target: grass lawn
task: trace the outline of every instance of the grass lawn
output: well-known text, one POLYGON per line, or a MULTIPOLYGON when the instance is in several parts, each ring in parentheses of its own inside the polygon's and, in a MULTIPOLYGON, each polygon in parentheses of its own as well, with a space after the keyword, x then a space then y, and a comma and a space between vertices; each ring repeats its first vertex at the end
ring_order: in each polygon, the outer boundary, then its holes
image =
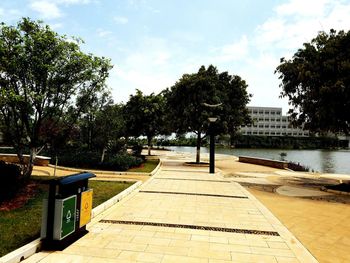
MULTIPOLYGON (((34 197, 29 200, 23 207, 9 211, 0 211, 0 257, 14 250, 39 237, 41 225, 42 199, 46 197, 48 192, 48 186, 43 184, 38 184, 37 192, 34 197)), ((98 181, 89 181, 89 187, 94 189, 93 203, 93 207, 95 207, 132 185, 133 183, 125 182, 127 183, 98 181)))
POLYGON ((150 159, 152 160, 147 160, 138 167, 130 168, 132 169, 127 170, 127 172, 140 172, 149 173, 153 171, 157 166, 159 162, 159 159, 150 159))

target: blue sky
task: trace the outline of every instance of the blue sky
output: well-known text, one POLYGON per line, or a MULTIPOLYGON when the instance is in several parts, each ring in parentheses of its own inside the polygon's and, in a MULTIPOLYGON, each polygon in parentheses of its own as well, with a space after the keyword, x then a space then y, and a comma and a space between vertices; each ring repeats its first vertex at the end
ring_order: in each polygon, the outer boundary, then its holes
POLYGON ((322 30, 328 31, 330 28, 348 30, 350 25, 350 0, 287 0, 283 1, 271 0, 240 1, 236 0, 14 0, 0 0, 0 21, 13 25, 23 17, 42 20, 60 34, 80 37, 86 42, 82 47, 84 51, 111 58, 114 67, 110 74, 108 84, 116 102, 127 101, 130 94, 134 94, 137 88, 148 94, 152 92, 158 93, 163 89, 171 86, 185 73, 196 72, 200 66, 212 64, 218 67, 219 71, 227 71, 231 74, 240 75, 248 84, 248 90, 253 96, 249 105, 282 107, 285 113, 288 108, 287 100, 279 98, 280 89, 278 77, 274 71, 281 57, 291 57, 304 42, 308 42, 322 30))

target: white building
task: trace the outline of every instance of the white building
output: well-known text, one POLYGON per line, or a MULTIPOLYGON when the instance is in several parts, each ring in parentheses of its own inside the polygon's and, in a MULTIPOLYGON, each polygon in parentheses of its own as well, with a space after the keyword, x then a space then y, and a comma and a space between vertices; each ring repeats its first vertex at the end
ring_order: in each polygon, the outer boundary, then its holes
POLYGON ((245 126, 241 126, 240 131, 242 135, 248 135, 271 136, 284 136, 305 137, 309 136, 309 131, 303 130, 299 128, 293 128, 290 123, 288 116, 282 116, 282 108, 268 107, 247 107, 253 123, 249 125, 245 126))

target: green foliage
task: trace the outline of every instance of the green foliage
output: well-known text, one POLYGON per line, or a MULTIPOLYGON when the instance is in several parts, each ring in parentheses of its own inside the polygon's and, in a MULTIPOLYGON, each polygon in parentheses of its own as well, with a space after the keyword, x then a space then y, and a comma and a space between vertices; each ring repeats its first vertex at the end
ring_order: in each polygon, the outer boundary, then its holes
MULTIPOLYGON (((143 160, 140 158, 132 156, 126 153, 113 154, 107 153, 105 159, 101 162, 100 152, 95 152, 83 150, 68 150, 70 151, 61 152, 58 158, 58 165, 66 166, 71 167, 91 169, 96 169, 116 171, 124 171, 132 167, 137 166, 141 164, 143 160)), ((52 160, 53 162, 56 160, 52 160)))
POLYGON ((234 144, 236 148, 268 148, 291 149, 324 149, 339 148, 343 148, 347 147, 347 141, 341 141, 336 138, 324 137, 300 137, 278 136, 256 136, 244 135, 240 135, 235 137, 234 144))
POLYGON ((128 172, 138 172, 149 173, 153 171, 157 166, 159 163, 159 159, 148 159, 138 167, 135 167, 128 170, 128 172))
POLYGON ((126 104, 124 108, 126 131, 127 135, 137 137, 141 135, 146 136, 148 141, 148 146, 151 147, 152 138, 157 135, 166 133, 165 105, 165 101, 162 94, 156 95, 155 94, 145 95, 138 89, 135 95, 131 95, 129 100, 126 104))
POLYGON ((14 164, 8 164, 3 161, 0 161, 0 203, 5 200, 12 198, 15 195, 22 185, 21 174, 21 170, 19 166, 14 164))
MULTIPOLYGON (((83 110, 86 101, 90 101, 95 94, 104 90, 108 72, 111 68, 110 61, 105 58, 96 57, 90 54, 86 54, 81 51, 79 45, 81 41, 77 39, 70 41, 64 36, 59 35, 40 22, 36 22, 24 17, 16 26, 7 26, 3 22, 0 26, 0 108, 1 120, 4 124, 6 136, 15 148, 24 168, 22 173, 26 176, 30 176, 34 160, 38 150, 49 141, 49 134, 61 134, 61 139, 66 137, 65 130, 58 127, 69 127, 65 124, 74 125, 77 117, 83 110), (28 166, 23 163, 22 152, 25 147, 29 147, 31 158, 28 166), (75 105, 73 101, 77 97, 79 103, 75 105), (63 115, 70 116, 63 119, 63 115)), ((54 139, 52 135, 50 140, 54 139)))
POLYGON ((329 34, 322 32, 309 43, 304 43, 304 46, 295 53, 292 59, 281 58, 281 64, 277 67, 276 72, 281 80, 281 97, 288 97, 290 104, 294 107, 289 112, 297 125, 304 125, 305 128, 315 132, 340 132, 349 133, 350 127, 350 52, 350 31, 348 32, 331 30, 329 34))
POLYGON ((246 90, 248 85, 238 76, 234 75, 230 75, 226 72, 219 73, 216 67, 211 65, 206 69, 203 65, 197 73, 183 75, 181 79, 176 82, 174 86, 164 92, 167 102, 167 110, 173 132, 183 134, 189 132, 195 133, 197 137, 197 162, 199 162, 199 149, 202 139, 209 133, 209 126, 208 117, 218 117, 213 130, 216 134, 225 133, 234 133, 240 125, 248 123, 250 119, 246 107, 250 97, 246 90), (211 107, 207 105, 217 105, 217 107, 211 107))

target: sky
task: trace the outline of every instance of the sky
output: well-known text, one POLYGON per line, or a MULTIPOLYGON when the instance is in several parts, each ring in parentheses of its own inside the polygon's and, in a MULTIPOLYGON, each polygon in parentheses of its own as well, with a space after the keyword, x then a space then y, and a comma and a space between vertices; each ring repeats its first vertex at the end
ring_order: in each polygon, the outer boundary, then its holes
POLYGON ((108 0, 0 0, 0 21, 13 26, 24 16, 36 20, 41 20, 61 35, 80 37, 86 42, 82 45, 83 51, 110 58, 114 66, 107 83, 112 93, 115 102, 128 102, 129 96, 139 89, 146 94, 155 93, 173 85, 184 74, 197 72, 201 65, 207 66, 211 64, 217 67, 220 72, 227 71, 232 75, 238 75, 248 83, 248 91, 252 96, 249 106, 282 107, 284 113, 289 109, 288 100, 279 98, 281 90, 278 76, 274 72, 282 57, 290 58, 305 42, 309 42, 321 31, 329 32, 330 28, 348 31, 350 26, 350 0, 287 0, 283 1, 271 0, 108 0))

